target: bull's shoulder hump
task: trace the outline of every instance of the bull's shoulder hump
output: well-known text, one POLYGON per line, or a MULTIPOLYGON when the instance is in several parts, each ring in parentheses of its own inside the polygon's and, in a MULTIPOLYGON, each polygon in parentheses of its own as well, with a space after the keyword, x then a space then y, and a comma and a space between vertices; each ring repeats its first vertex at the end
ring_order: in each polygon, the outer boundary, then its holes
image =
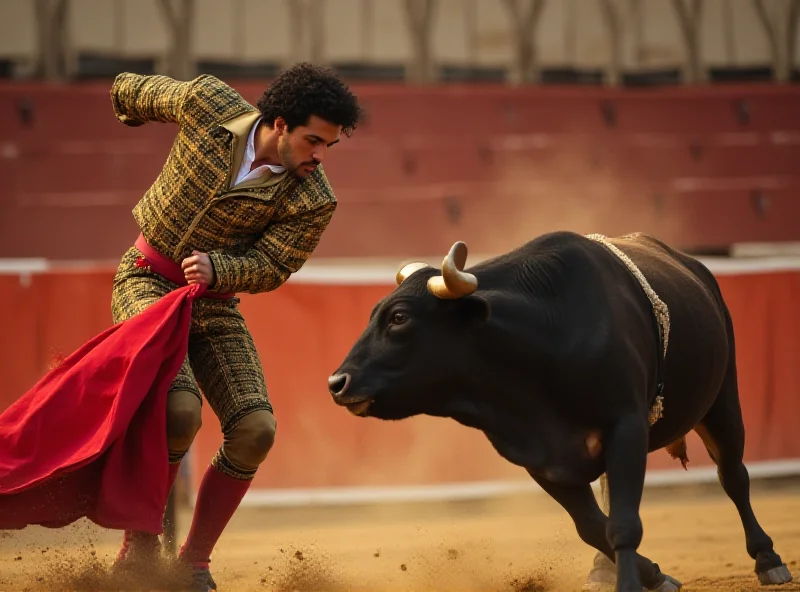
POLYGON ((660 298, 674 307, 683 302, 692 302, 695 307, 702 302, 709 307, 708 312, 718 307, 721 298, 718 285, 714 276, 698 259, 674 249, 657 239, 645 235, 629 240, 620 238, 611 242, 630 258, 660 298))

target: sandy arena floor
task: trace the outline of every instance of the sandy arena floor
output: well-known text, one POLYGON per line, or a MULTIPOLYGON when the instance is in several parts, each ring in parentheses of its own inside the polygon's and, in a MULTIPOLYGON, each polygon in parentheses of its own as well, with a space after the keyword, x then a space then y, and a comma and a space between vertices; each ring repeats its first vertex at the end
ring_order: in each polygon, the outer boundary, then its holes
MULTIPOLYGON (((222 539, 212 566, 221 592, 311 592, 375 591, 552 592, 579 590, 594 552, 580 541, 568 516, 551 500, 540 493, 511 499, 451 504, 418 504, 396 507, 288 509, 241 509, 222 539)), ((760 587, 752 571, 753 563, 746 553, 742 530, 735 509, 718 486, 678 490, 646 491, 643 509, 645 536, 641 552, 660 564, 663 570, 684 582, 686 592, 731 592, 763 590, 800 591, 800 483, 758 484, 753 491, 754 510, 797 580, 787 585, 773 588, 760 587)), ((0 591, 117 590, 104 573, 117 551, 119 533, 101 531, 84 521, 60 531, 32 528, 22 532, 0 533, 0 591)), ((181 515, 183 531, 190 516, 181 515)))

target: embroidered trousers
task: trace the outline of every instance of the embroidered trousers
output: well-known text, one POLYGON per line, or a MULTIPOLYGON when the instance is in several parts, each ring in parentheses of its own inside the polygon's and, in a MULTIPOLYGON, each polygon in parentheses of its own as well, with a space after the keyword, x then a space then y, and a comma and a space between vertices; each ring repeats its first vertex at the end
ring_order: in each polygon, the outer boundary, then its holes
MULTIPOLYGON (((241 479, 249 479, 271 446, 274 435, 274 420, 261 363, 252 338, 238 307, 239 299, 235 297, 227 300, 201 298, 194 302, 187 356, 170 390, 181 392, 182 398, 175 403, 182 409, 187 408, 185 392, 193 393, 201 403, 203 394, 220 422, 225 441, 211 463, 222 472, 241 479), (261 441, 239 445, 240 449, 251 451, 239 455, 225 454, 227 448, 235 448, 233 441, 237 436, 261 441), (234 456, 243 457, 239 463, 235 462, 234 456)), ((114 322, 120 322, 138 313, 178 286, 146 268, 137 266, 136 261, 142 254, 132 246, 122 257, 113 284, 111 305, 114 322)), ((196 409, 199 429, 199 404, 196 409)), ((190 433, 189 444, 195 434, 190 433)))

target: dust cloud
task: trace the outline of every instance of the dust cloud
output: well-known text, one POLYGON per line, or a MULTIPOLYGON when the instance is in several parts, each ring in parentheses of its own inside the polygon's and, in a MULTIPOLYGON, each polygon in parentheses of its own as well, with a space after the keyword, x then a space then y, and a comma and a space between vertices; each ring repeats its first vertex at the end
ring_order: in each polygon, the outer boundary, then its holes
POLYGON ((516 149, 502 151, 493 166, 493 177, 478 200, 471 200, 465 210, 461 224, 463 236, 482 256, 491 256, 514 248, 541 234, 557 230, 614 235, 643 231, 667 240, 688 223, 668 203, 671 187, 667 185, 661 187, 631 163, 624 160, 624 155, 605 151, 602 138, 572 130, 564 139, 551 139, 557 142, 569 142, 570 146, 549 147, 536 145, 536 138, 522 139, 516 149))
MULTIPOLYGON (((306 507, 242 507, 231 522, 212 557, 212 571, 221 591, 258 592, 564 592, 579 589, 589 570, 594 552, 580 540, 569 517, 550 497, 533 491, 505 497, 443 502, 306 507)), ((664 571, 684 582, 686 592, 763 591, 754 574, 735 507, 718 486, 646 494, 641 508, 645 534, 640 552, 658 563, 664 571)), ((109 570, 120 545, 120 533, 103 530, 83 520, 66 528, 55 530, 34 527, 0 534, 0 591, 98 592, 102 590, 178 590, 178 577, 169 559, 131 581, 120 580, 109 570)), ((800 514, 800 484, 794 483, 781 490, 772 485, 755 485, 752 497, 756 514, 795 577, 799 578, 797 550, 800 546, 800 525, 786 517, 800 514)), ((182 541, 192 515, 186 508, 179 514, 182 541)), ((774 588, 786 592, 800 591, 800 582, 774 588)))
MULTIPOLYGON (((306 508, 241 508, 223 537, 212 559, 212 570, 221 592, 345 592, 565 592, 579 589, 589 569, 594 552, 580 541, 571 522, 560 507, 543 494, 524 494, 501 499, 454 502, 306 508)), ((645 536, 640 551, 684 583, 686 592, 759 591, 773 590, 758 585, 735 508, 718 487, 646 495, 642 507, 645 536)), ((175 590, 169 582, 155 589, 151 579, 120 583, 111 579, 109 568, 118 549, 120 536, 82 522, 58 531, 36 528, 0 534, 0 590, 95 592, 101 590, 175 590)), ((752 497, 756 514, 796 579, 799 575, 800 526, 785 517, 800 514, 800 486, 796 483, 781 490, 771 486, 755 486, 752 497)), ((798 581, 773 589, 788 592, 800 591, 798 581)), ((179 519, 184 531, 191 514, 183 510, 179 519)))

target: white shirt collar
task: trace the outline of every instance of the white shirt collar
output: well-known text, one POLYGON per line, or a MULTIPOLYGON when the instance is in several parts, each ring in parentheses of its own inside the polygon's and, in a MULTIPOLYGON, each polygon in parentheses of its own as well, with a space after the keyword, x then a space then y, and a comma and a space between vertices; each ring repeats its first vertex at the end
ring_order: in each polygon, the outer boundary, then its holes
POLYGON ((255 133, 262 119, 260 116, 252 126, 249 134, 240 168, 237 174, 235 186, 243 182, 260 176, 267 168, 276 174, 280 174, 286 171, 285 167, 278 165, 262 165, 251 171, 250 170, 255 157, 255 150, 254 143, 255 133))

